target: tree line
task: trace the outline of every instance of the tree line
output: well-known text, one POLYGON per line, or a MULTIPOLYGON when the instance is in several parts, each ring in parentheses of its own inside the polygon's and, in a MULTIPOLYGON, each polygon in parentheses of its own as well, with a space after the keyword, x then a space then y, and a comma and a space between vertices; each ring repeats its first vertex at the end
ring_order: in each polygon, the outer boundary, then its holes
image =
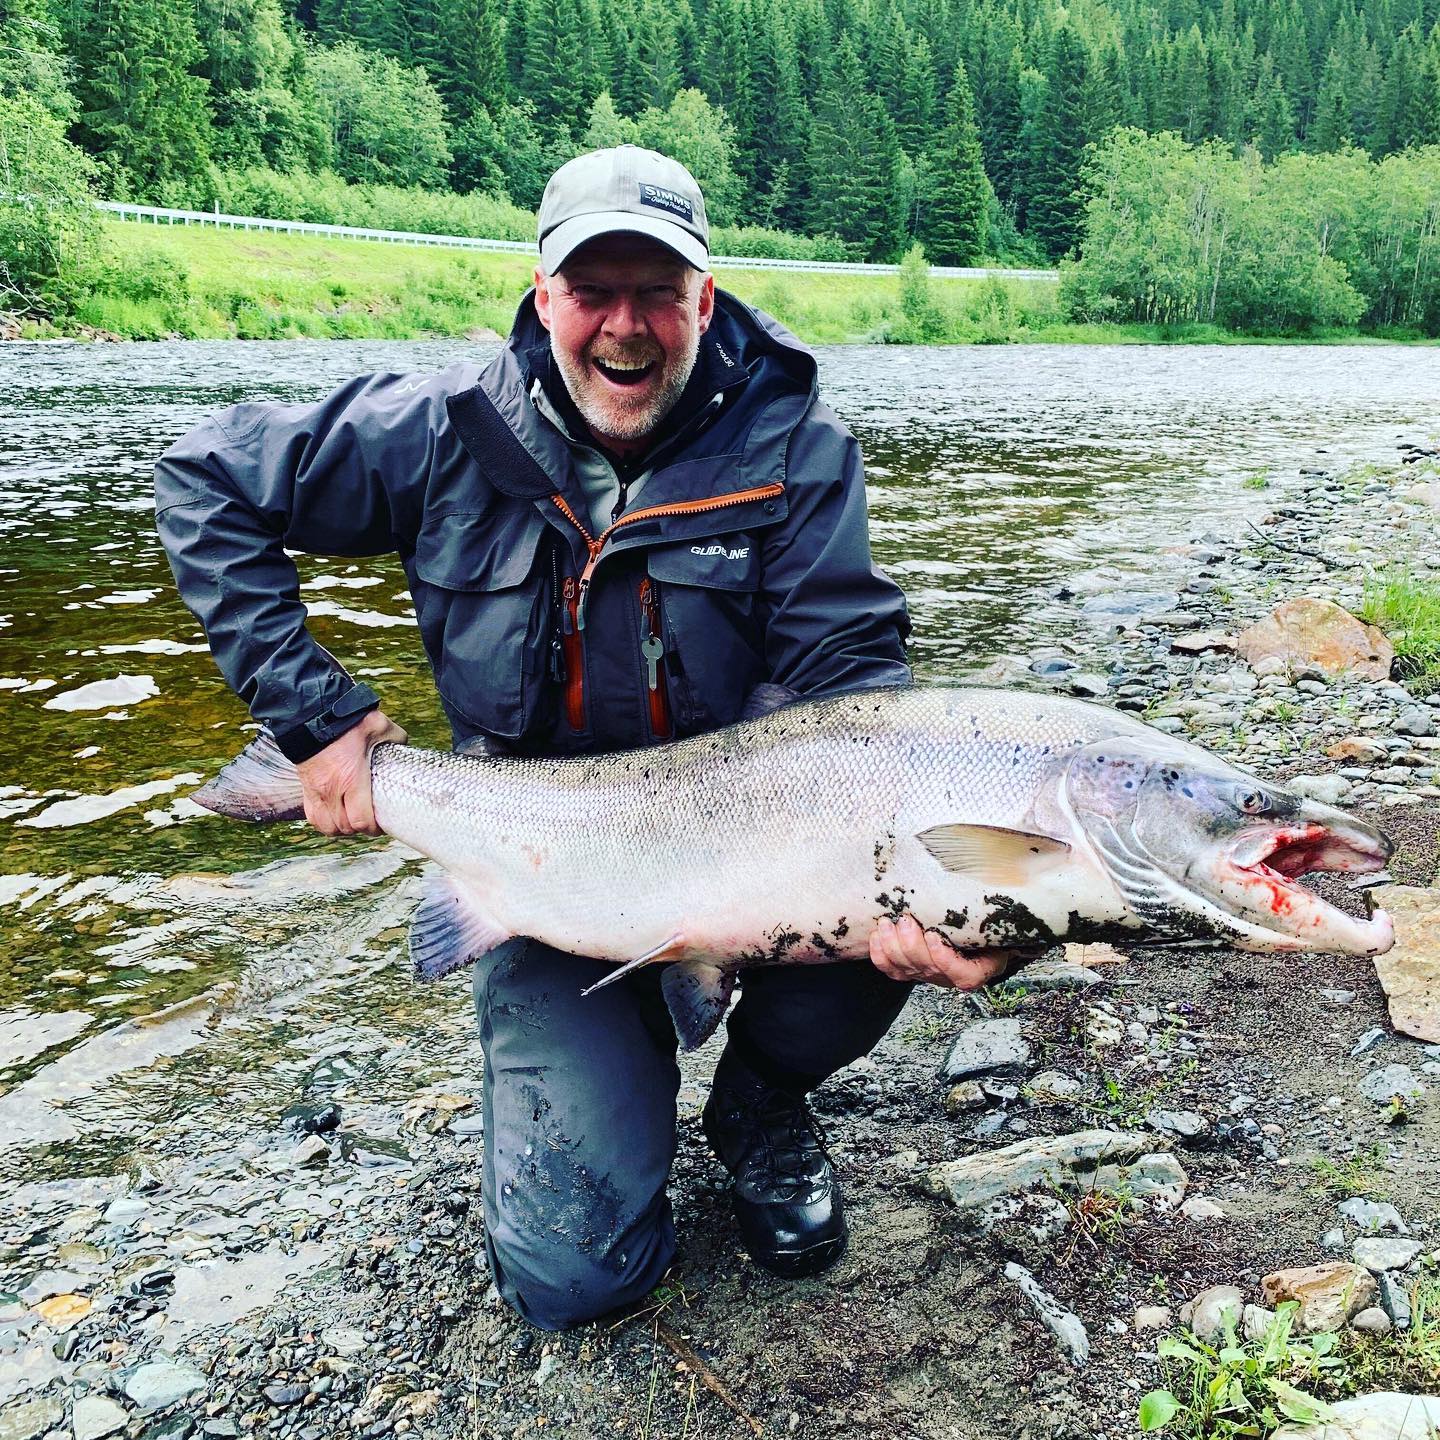
POLYGON ((1073 7, 1051 0, 0 0, 0 96, 31 95, 95 161, 99 186, 116 197, 200 204, 217 196, 216 174, 258 169, 295 174, 332 171, 348 182, 499 194, 531 210, 553 166, 588 145, 626 138, 664 145, 694 165, 720 223, 835 236, 856 257, 894 259, 918 239, 933 260, 963 262, 984 254, 1059 258, 1078 242, 1082 213, 1079 184, 1085 151, 1120 125, 1276 155, 1361 148, 1374 158, 1440 140, 1440 0, 1091 0, 1073 7))

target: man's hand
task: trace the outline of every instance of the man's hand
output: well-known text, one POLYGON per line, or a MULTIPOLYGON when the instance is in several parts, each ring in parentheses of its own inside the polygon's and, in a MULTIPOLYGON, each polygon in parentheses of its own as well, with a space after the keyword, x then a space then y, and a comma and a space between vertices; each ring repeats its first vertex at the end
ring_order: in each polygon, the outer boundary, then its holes
POLYGON ((941 934, 923 930, 913 916, 905 914, 898 923, 883 917, 870 937, 870 954, 873 964, 892 979, 921 982, 967 991, 980 988, 1000 974, 1017 952, 998 950, 967 954, 959 951, 941 934))
POLYGON ((370 750, 380 742, 406 743, 408 734, 378 709, 318 753, 295 767, 303 785, 306 820, 324 835, 380 834, 380 829, 375 819, 370 786, 370 750))

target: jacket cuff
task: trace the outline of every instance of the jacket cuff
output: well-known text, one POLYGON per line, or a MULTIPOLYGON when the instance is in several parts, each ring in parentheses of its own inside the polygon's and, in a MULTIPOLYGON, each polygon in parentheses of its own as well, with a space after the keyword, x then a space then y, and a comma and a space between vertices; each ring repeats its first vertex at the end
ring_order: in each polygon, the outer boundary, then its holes
POLYGON ((342 735, 360 723, 364 716, 380 706, 379 696, 368 686, 357 682, 327 709, 300 725, 274 732, 275 741, 282 752, 292 763, 299 764, 313 757, 342 735))

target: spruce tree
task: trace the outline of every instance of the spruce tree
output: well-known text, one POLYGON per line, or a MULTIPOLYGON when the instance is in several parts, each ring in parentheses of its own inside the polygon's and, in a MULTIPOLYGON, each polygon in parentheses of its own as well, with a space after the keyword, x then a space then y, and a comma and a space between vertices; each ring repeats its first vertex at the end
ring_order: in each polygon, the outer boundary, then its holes
POLYGON ((77 63, 75 92, 80 111, 77 133, 82 145, 100 157, 106 186, 117 195, 157 200, 189 198, 185 187, 203 177, 210 153, 212 120, 205 81, 190 71, 203 58, 190 8, 163 0, 97 0, 71 16, 79 23, 69 45, 77 63))
POLYGON ((916 233, 932 263, 946 265, 973 265, 984 253, 987 245, 992 191, 985 173, 972 93, 963 62, 958 62, 946 103, 945 122, 927 167, 930 193, 917 196, 918 218, 916 233))
POLYGON ((1026 211, 1026 229, 1052 259, 1064 256, 1078 241, 1081 204, 1077 191, 1086 136, 1084 132, 1084 105, 1085 61, 1082 43, 1067 24, 1056 31, 1050 57, 1049 82, 1032 136, 1030 151, 1030 190, 1026 211))
POLYGON ((1348 79, 1338 52, 1332 49, 1327 58, 1315 104, 1313 116, 1306 132, 1307 149, 1322 152, 1331 152, 1339 149, 1354 138, 1355 129, 1349 94, 1348 79))
POLYGON ((817 103, 808 157, 810 199, 809 226, 812 231, 837 234, 863 259, 888 260, 897 257, 903 233, 903 215, 897 212, 900 151, 891 120, 877 97, 866 89, 862 67, 852 39, 847 34, 841 38, 832 75, 817 103))
POLYGON ((1271 57, 1268 52, 1259 61, 1256 84, 1249 113, 1249 135, 1264 160, 1268 162, 1292 147, 1295 141, 1295 117, 1285 90, 1283 79, 1275 72, 1271 57))

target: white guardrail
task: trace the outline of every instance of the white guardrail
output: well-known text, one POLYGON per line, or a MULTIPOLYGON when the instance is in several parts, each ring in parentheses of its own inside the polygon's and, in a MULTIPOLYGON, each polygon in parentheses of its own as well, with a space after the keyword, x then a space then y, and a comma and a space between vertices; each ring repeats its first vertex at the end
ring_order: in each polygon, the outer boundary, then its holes
MULTIPOLYGON (((160 224, 204 225, 240 229, 309 234, 330 237, 495 252, 511 252, 535 256, 536 246, 531 242, 374 229, 310 222, 280 220, 114 202, 96 201, 97 207, 121 219, 160 224)), ((711 256, 715 268, 744 269, 770 269, 843 274, 894 274, 899 266, 875 263, 815 261, 768 258, 711 256)), ((1055 282, 1059 272, 1052 270, 931 266, 930 275, 940 278, 982 279, 992 277, 1055 282)))

